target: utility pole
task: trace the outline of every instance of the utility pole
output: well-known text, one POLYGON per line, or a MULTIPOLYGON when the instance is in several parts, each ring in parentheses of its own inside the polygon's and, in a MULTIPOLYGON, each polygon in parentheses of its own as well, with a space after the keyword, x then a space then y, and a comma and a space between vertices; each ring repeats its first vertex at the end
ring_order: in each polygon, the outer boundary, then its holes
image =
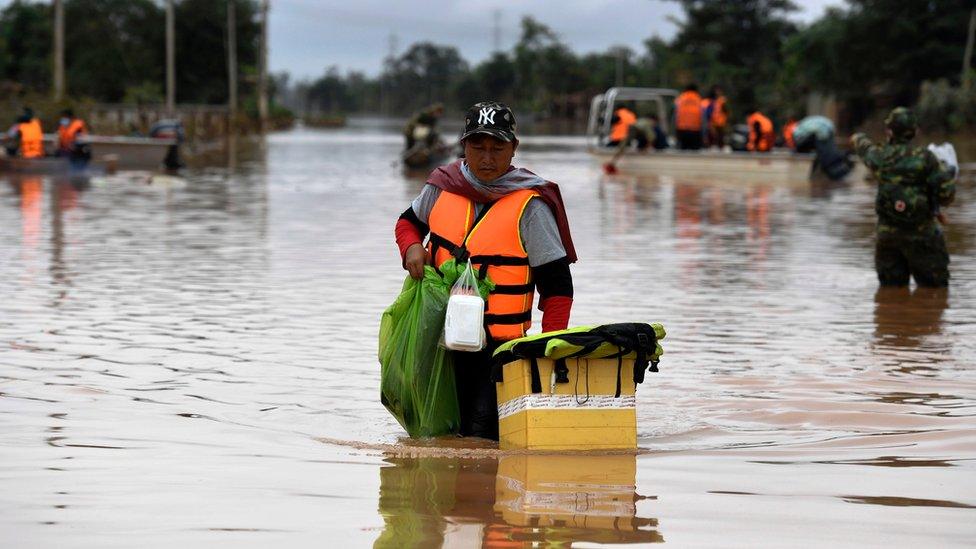
POLYGON ((166 108, 168 116, 172 116, 175 111, 175 45, 174 0, 166 0, 166 104, 166 108))
POLYGON ((974 42, 974 35, 976 35, 976 8, 971 10, 969 22, 967 41, 964 55, 961 78, 961 85, 963 89, 967 89, 971 86, 972 57, 974 42))
POLYGON ((261 7, 261 33, 258 66, 258 83, 257 87, 258 99, 258 109, 261 131, 262 133, 267 131, 269 113, 268 110, 268 87, 267 83, 268 59, 268 24, 269 0, 262 0, 261 7))
POLYGON ((233 125, 236 119, 237 107, 237 60, 236 51, 237 47, 236 40, 236 9, 235 0, 228 0, 227 5, 227 58, 228 80, 228 107, 230 124, 233 125))
POLYGON ((54 42, 53 46, 54 54, 54 73, 53 81, 54 85, 53 94, 55 101, 61 101, 64 97, 65 88, 64 59, 64 11, 63 0, 53 0, 54 16, 54 42))

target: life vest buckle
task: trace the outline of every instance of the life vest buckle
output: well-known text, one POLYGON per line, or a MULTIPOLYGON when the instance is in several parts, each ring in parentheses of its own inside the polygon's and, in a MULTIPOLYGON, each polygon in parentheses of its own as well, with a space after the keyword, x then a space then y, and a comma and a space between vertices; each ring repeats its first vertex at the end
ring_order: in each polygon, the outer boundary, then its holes
POLYGON ((452 252, 452 256, 459 262, 466 262, 470 257, 470 253, 467 249, 465 245, 462 245, 455 248, 452 252))

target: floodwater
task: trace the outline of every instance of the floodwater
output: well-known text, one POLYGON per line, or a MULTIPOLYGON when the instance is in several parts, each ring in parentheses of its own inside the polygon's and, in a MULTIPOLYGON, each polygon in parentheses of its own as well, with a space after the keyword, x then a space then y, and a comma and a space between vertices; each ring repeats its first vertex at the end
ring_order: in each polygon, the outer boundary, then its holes
POLYGON ((508 455, 465 441, 410 442, 379 402, 376 338, 380 313, 394 298, 404 277, 392 236, 392 224, 424 182, 392 164, 401 143, 394 132, 353 128, 329 132, 298 131, 270 136, 263 146, 245 147, 222 165, 188 170, 185 184, 133 174, 79 181, 0 177, 0 546, 9 547, 502 547, 664 543, 676 546, 972 547, 976 529, 976 188, 962 183, 948 229, 953 277, 950 291, 878 291, 872 265, 873 197, 871 185, 754 184, 743 180, 692 181, 663 178, 604 177, 573 139, 527 139, 516 162, 562 184, 579 252, 573 324, 636 320, 663 322, 668 330, 661 370, 638 389, 639 455, 508 455))

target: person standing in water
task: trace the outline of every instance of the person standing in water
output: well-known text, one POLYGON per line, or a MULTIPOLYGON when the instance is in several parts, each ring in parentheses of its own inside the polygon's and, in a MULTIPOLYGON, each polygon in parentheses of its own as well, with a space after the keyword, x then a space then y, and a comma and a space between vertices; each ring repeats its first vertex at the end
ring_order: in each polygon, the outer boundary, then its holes
POLYGON ((485 321, 488 344, 479 352, 453 351, 461 422, 459 435, 498 439, 498 419, 495 384, 491 377, 490 357, 500 343, 524 336, 531 325, 534 292, 538 289, 543 332, 567 328, 574 294, 570 265, 577 260, 559 187, 526 169, 511 166, 518 143, 514 113, 502 103, 488 101, 475 104, 466 112, 461 140, 465 158, 433 171, 419 194, 399 218, 394 231, 404 267, 414 279, 422 278, 427 263, 438 267, 451 258, 472 263, 482 277, 486 275, 496 286, 487 299, 485 321), (426 246, 421 242, 430 233, 426 246))
POLYGON ((920 287, 946 287, 949 281, 949 258, 941 223, 944 219, 939 207, 950 205, 955 195, 954 170, 941 164, 938 158, 928 149, 910 145, 917 129, 917 121, 912 111, 904 107, 897 107, 885 118, 887 144, 875 144, 863 133, 854 134, 850 140, 857 153, 878 182, 875 208, 878 218, 875 257, 875 266, 881 286, 907 286, 912 276, 920 287))

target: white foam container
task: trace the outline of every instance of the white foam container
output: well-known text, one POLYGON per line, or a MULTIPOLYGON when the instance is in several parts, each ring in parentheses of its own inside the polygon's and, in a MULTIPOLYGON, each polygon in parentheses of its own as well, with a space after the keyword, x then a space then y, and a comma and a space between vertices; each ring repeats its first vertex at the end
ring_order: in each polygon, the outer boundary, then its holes
POLYGON ((482 349, 484 345, 483 323, 485 302, 480 296, 472 295, 452 295, 448 301, 445 320, 445 345, 448 349, 464 351, 477 351, 482 349))

